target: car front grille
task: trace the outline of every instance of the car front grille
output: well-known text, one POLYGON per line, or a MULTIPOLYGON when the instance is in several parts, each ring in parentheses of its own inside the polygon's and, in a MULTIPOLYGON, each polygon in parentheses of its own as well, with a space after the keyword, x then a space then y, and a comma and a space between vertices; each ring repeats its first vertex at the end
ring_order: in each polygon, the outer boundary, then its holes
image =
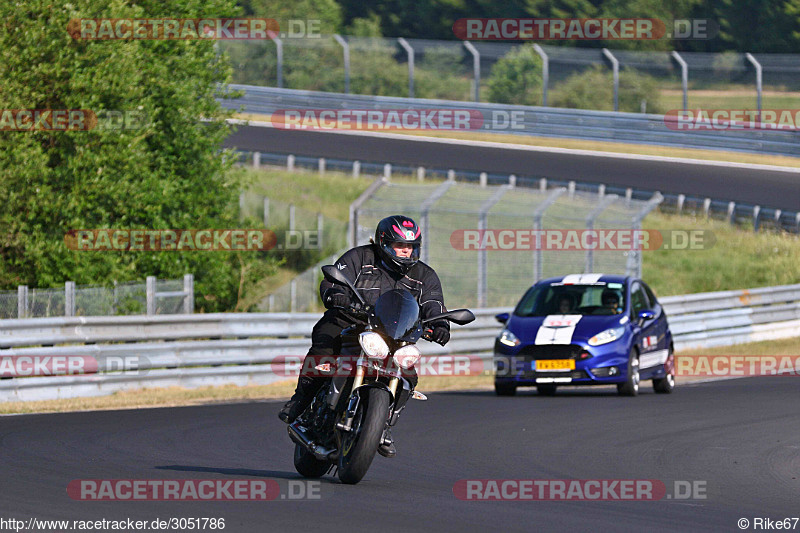
POLYGON ((554 345, 532 345, 522 348, 516 357, 520 358, 529 363, 534 360, 571 359, 579 360, 581 355, 586 350, 582 347, 574 344, 566 345, 554 345))

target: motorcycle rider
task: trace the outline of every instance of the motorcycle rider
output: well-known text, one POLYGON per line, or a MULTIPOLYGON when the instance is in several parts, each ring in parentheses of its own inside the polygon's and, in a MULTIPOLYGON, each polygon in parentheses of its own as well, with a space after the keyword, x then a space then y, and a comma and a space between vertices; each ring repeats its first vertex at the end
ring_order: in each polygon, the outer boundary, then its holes
MULTIPOLYGON (((422 319, 446 312, 440 280, 433 268, 420 261, 421 229, 410 217, 395 215, 383 219, 378 223, 374 237, 369 244, 356 247, 343 254, 334 265, 353 283, 368 305, 374 306, 379 296, 385 292, 394 289, 404 289, 413 294, 419 304, 422 319)), ((348 288, 334 284, 324 279, 319 287, 324 306, 328 309, 314 327, 312 333, 312 345, 303 364, 304 369, 314 368, 323 357, 340 354, 341 347, 341 330, 354 324, 345 309, 355 302, 348 288)), ((310 404, 317 393, 328 381, 325 377, 305 375, 301 373, 295 393, 279 412, 279 419, 291 424, 310 404)), ((427 338, 444 346, 450 338, 449 323, 445 318, 427 325, 427 338)), ((387 426, 379 451, 384 457, 392 457, 397 453, 387 426)), ((413 390, 419 380, 413 368, 406 376, 413 390)))

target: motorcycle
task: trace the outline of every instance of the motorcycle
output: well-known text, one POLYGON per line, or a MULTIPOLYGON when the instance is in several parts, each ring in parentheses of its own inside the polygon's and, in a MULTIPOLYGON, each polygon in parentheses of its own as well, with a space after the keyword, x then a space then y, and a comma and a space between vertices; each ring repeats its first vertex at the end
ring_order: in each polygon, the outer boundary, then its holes
POLYGON ((368 306, 353 284, 332 265, 321 267, 325 278, 334 283, 346 285, 359 302, 346 310, 356 324, 342 330, 342 351, 332 361, 317 365, 314 371, 331 377, 328 386, 321 389, 306 410, 288 428, 289 437, 295 443, 294 464, 297 472, 305 477, 318 478, 335 469, 340 481, 346 484, 356 484, 364 477, 386 435, 385 430, 395 424, 408 399, 427 400, 425 395, 411 388, 403 373, 412 369, 422 355, 415 345, 420 338, 426 338, 425 324, 444 319, 460 325, 472 322, 476 317, 468 309, 457 309, 423 320, 416 299, 408 291, 397 289, 382 293, 374 307, 368 306))

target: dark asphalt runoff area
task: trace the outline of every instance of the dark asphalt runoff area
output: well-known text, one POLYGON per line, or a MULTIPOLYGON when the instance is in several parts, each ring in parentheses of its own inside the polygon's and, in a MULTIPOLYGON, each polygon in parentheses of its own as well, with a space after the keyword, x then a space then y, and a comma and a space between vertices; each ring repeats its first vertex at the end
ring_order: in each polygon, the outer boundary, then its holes
POLYGON ((66 489, 71 480, 83 479, 148 479, 276 480, 283 485, 300 480, 291 463, 293 447, 277 414, 280 401, 188 407, 0 417, 0 448, 4 465, 0 483, 0 519, 145 520, 200 517, 225 519, 225 532, 302 531, 616 531, 741 531, 736 522, 746 518, 752 531, 755 518, 775 520, 800 516, 800 381, 795 377, 762 377, 678 386, 673 395, 655 395, 647 382, 638 398, 624 398, 607 388, 565 388, 552 398, 523 390, 515 397, 497 397, 491 391, 432 393, 428 402, 412 402, 394 432, 399 452, 394 460, 377 456, 363 482, 350 487, 327 475, 314 490, 320 498, 297 501, 277 498, 267 502, 82 501, 70 499, 66 489), (656 501, 462 501, 453 494, 454 483, 472 479, 601 480, 661 480, 670 496, 687 483, 700 488, 696 499, 667 498, 656 501))
POLYGON ((795 172, 741 167, 640 159, 625 159, 618 157, 535 151, 511 148, 485 147, 454 143, 429 143, 409 136, 409 140, 385 137, 309 131, 295 131, 250 125, 241 127, 224 142, 226 147, 235 147, 242 150, 420 166, 431 168, 480 171, 612 185, 739 202, 786 210, 797 210, 800 200, 800 169, 795 172))

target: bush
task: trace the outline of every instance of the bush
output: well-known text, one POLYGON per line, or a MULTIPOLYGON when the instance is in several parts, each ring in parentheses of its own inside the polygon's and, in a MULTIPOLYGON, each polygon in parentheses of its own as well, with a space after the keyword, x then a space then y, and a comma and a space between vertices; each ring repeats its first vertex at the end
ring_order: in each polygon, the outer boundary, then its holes
MULTIPOLYGON (((607 68, 600 65, 594 65, 588 69, 572 75, 552 89, 549 104, 555 107, 596 110, 613 110, 613 73, 607 68)), ((620 71, 619 88, 619 111, 634 112, 640 112, 642 99, 646 102, 646 112, 658 114, 664 112, 660 99, 657 83, 652 77, 641 74, 633 69, 625 69, 620 71)))
POLYGON ((487 83, 488 89, 488 98, 490 102, 524 105, 542 105, 542 61, 531 44, 526 44, 514 49, 496 63, 493 67, 487 83))

